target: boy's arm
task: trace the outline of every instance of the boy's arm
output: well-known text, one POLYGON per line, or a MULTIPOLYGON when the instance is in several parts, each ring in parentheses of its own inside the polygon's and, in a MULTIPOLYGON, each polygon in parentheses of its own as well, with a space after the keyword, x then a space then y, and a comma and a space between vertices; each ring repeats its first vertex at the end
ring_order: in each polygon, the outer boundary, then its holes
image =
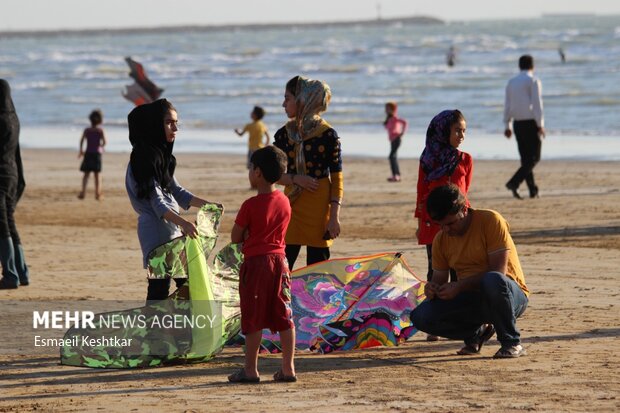
POLYGON ((265 145, 269 145, 269 143, 271 139, 269 135, 268 130, 267 131, 266 129, 264 134, 266 139, 265 141, 265 145))
POLYGON ((231 242, 234 243, 239 243, 243 242, 246 236, 246 228, 239 225, 235 223, 231 231, 231 242))
POLYGON ((242 136, 244 134, 245 130, 240 130, 237 128, 235 128, 234 131, 238 136, 242 136))
POLYGON ((101 146, 104 147, 106 146, 107 142, 105 134, 106 133, 102 131, 101 146))

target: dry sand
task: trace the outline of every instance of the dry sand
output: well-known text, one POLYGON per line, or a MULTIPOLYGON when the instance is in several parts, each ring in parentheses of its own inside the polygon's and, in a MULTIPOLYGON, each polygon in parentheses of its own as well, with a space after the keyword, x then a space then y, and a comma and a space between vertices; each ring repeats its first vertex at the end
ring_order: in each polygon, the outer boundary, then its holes
MULTIPOLYGON (((455 354, 461 343, 445 340, 428 344, 421 333, 402 346, 327 355, 299 354, 297 360, 299 383, 286 385, 274 383, 269 379, 280 361, 277 356, 262 357, 260 362, 264 383, 256 386, 237 386, 226 383, 226 376, 243 362, 241 349, 227 349, 210 363, 142 370, 107 371, 61 366, 56 353, 43 356, 0 354, 0 411, 267 411, 424 411, 429 412, 506 411, 611 412, 620 410, 620 356, 618 352, 620 328, 620 169, 618 163, 592 162, 543 162, 537 169, 541 199, 516 201, 503 186, 518 164, 514 161, 476 162, 471 197, 473 206, 498 210, 509 220, 532 296, 528 310, 518 323, 529 356, 513 360, 492 360, 499 343, 493 338, 478 356, 462 357, 455 354)), ((147 289, 135 230, 136 218, 124 191, 124 173, 128 154, 104 154, 104 201, 96 202, 90 185, 87 200, 76 199, 81 177, 74 151, 26 150, 23 154, 28 186, 17 212, 17 222, 23 238, 33 284, 0 294, 2 300, 142 299, 147 289)), ((338 257, 402 250, 408 262, 422 277, 425 272, 425 251, 414 242, 415 223, 412 218, 418 160, 403 160, 404 183, 387 184, 388 160, 346 158, 345 163, 345 201, 342 213, 342 237, 335 242, 331 256, 338 257)), ((225 204, 227 211, 221 230, 225 241, 240 203, 249 196, 244 157, 179 154, 177 176, 181 183, 198 195, 225 204)))

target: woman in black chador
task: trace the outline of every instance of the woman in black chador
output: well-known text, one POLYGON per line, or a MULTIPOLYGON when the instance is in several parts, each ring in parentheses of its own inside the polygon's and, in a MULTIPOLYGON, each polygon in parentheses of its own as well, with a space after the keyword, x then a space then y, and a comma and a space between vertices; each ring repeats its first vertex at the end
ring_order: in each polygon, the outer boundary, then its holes
POLYGON ((25 184, 19 146, 19 136, 20 126, 11 97, 9 83, 0 78, 0 262, 2 266, 2 277, 0 281, 0 289, 14 289, 20 285, 24 286, 29 284, 28 269, 24 257, 24 253, 14 219, 15 208, 25 188, 25 184))

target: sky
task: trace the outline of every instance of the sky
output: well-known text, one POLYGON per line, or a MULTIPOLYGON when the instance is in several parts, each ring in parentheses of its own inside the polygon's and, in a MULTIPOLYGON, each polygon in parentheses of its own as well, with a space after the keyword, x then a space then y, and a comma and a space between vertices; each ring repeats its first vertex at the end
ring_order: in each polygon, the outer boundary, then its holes
POLYGON ((91 29, 133 27, 153 27, 187 25, 213 25, 243 23, 308 22, 373 19, 379 14, 384 18, 416 16, 431 16, 450 21, 536 17, 544 13, 592 13, 600 15, 620 14, 620 0, 420 0, 316 0, 310 1, 290 0, 1 0, 0 31, 75 29, 91 29))

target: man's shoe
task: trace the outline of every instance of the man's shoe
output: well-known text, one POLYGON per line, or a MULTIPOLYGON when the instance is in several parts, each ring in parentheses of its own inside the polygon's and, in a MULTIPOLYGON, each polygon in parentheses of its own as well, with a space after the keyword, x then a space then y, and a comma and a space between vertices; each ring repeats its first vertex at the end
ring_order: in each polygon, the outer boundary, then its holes
POLYGON ((523 347, 521 344, 514 346, 502 346, 496 353, 493 357, 497 359, 510 358, 516 358, 527 355, 527 351, 523 347))
POLYGON ((521 200, 523 199, 518 192, 518 188, 508 184, 506 184, 506 188, 510 190, 511 191, 514 198, 521 200))
POLYGON ((0 279, 0 290, 11 289, 17 289, 19 285, 11 283, 5 278, 1 278, 3 279, 0 279))

